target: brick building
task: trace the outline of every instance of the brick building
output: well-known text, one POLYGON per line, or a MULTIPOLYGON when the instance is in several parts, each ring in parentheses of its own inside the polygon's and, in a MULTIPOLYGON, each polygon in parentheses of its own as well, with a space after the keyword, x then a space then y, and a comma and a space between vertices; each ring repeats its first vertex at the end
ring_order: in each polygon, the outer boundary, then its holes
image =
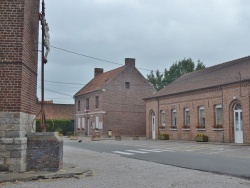
POLYGON ((146 103, 146 134, 147 138, 154 139, 158 138, 159 134, 163 132, 169 134, 170 139, 175 140, 194 140, 195 134, 204 134, 208 136, 210 142, 250 143, 250 94, 250 56, 249 56, 214 66, 198 71, 186 74, 176 80, 155 94, 145 99, 146 103))
POLYGON ((39 0, 5 0, 0 2, 0 88, 0 171, 25 171, 27 167, 27 161, 26 157, 27 153, 27 139, 26 134, 32 130, 32 123, 36 115, 36 85, 37 81, 38 35, 39 21, 38 17, 39 9, 39 0))
POLYGON ((147 96, 152 95, 155 90, 152 86, 135 67, 135 59, 125 58, 125 65, 116 69, 104 73, 102 68, 96 68, 94 73, 95 77, 85 86, 75 94, 75 124, 78 135, 91 135, 94 129, 98 128, 101 135, 107 135, 109 130, 112 130, 113 134, 119 133, 118 134, 130 136, 136 135, 145 136, 145 103, 142 99, 147 96))

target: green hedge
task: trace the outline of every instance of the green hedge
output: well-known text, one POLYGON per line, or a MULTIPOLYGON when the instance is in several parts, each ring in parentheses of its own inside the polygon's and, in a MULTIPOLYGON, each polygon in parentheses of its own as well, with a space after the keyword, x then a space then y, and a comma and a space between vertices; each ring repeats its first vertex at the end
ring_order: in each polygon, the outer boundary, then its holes
MULTIPOLYGON (((71 121, 69 120, 46 120, 46 132, 59 132, 63 134, 64 135, 66 135, 67 132, 71 132, 72 130, 71 121), (54 127, 53 125, 54 123, 54 127)), ((41 132, 40 120, 36 120, 36 132, 41 132)))

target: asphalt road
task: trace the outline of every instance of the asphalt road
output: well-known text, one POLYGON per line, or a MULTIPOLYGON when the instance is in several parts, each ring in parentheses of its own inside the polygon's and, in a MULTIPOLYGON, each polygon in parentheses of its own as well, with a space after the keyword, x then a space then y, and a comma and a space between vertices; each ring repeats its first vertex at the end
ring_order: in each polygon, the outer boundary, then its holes
POLYGON ((249 146, 222 146, 207 144, 204 145, 192 143, 177 143, 171 142, 170 144, 165 142, 143 141, 123 141, 119 142, 112 140, 108 141, 84 141, 81 143, 76 142, 78 141, 64 142, 64 145, 102 153, 110 153, 124 157, 153 162, 163 164, 192 169, 221 174, 223 174, 250 179, 250 157, 250 153, 249 146))

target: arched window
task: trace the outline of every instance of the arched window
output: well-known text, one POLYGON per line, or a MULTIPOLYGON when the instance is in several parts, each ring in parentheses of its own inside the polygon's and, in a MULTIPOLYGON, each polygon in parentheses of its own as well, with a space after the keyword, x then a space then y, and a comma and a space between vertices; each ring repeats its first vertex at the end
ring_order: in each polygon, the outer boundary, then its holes
POLYGON ((242 110, 242 108, 240 104, 238 103, 234 106, 234 110, 242 110))

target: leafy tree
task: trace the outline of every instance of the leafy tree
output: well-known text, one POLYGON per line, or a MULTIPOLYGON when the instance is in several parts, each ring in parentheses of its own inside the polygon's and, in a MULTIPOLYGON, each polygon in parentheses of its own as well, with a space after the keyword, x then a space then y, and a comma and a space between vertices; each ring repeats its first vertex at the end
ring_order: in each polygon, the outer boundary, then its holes
POLYGON ((155 75, 153 71, 152 70, 148 76, 147 74, 147 77, 148 81, 152 84, 157 91, 161 89, 165 86, 169 84, 184 74, 205 68, 205 65, 199 59, 195 68, 195 63, 194 63, 191 58, 185 59, 184 57, 184 59, 177 62, 174 62, 168 71, 165 67, 165 69, 163 73, 162 72, 161 74, 159 70, 156 70, 155 75))
POLYGON ((200 70, 205 68, 205 65, 203 63, 203 61, 202 63, 199 59, 197 62, 197 65, 195 70, 200 70))

